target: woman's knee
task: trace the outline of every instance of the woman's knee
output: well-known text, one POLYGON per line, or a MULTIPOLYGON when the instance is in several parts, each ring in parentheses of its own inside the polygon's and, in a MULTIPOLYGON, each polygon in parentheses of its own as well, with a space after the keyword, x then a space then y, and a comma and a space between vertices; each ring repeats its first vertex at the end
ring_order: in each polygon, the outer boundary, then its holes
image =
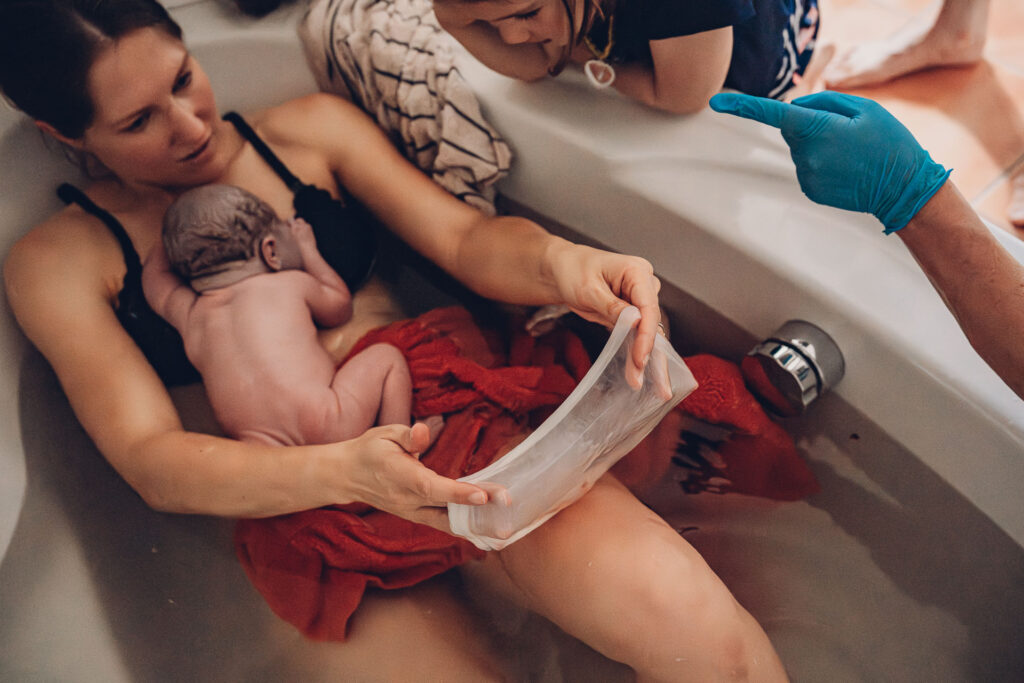
MULTIPOLYGON (((607 482, 552 520, 553 527, 538 537, 532 550, 546 557, 543 561, 534 557, 534 568, 558 567, 546 577, 557 586, 537 586, 543 569, 525 581, 534 607, 612 658, 632 666, 644 677, 656 680, 699 680, 703 677, 743 680, 748 670, 746 662, 764 648, 765 640, 763 633, 695 549, 670 526, 614 482, 607 482)), ((531 564, 504 552, 504 566, 524 570, 531 564)), ((523 586, 521 571, 512 580, 523 586)))

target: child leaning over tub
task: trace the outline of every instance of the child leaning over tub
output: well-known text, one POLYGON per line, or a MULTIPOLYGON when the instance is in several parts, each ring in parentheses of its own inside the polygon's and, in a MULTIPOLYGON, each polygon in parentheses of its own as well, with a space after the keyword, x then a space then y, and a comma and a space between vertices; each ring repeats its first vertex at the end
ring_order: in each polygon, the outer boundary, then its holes
POLYGON ((337 326, 351 319, 351 295, 343 280, 320 256, 310 224, 300 218, 281 220, 270 206, 242 188, 226 185, 208 185, 185 192, 168 208, 163 221, 163 249, 152 249, 143 272, 144 293, 152 308, 181 333, 189 359, 201 374, 218 422, 229 436, 279 445, 324 444, 357 437, 376 423, 409 425, 411 405, 411 381, 408 367, 397 347, 375 343, 338 368, 318 340, 316 325, 337 326))
POLYGON ((569 61, 580 65, 595 88, 611 87, 649 106, 675 113, 689 113, 705 108, 710 97, 724 86, 755 95, 778 98, 800 81, 813 53, 818 26, 817 0, 719 0, 715 2, 696 2, 685 0, 434 0, 438 22, 484 64, 502 74, 526 81, 559 74, 569 61))

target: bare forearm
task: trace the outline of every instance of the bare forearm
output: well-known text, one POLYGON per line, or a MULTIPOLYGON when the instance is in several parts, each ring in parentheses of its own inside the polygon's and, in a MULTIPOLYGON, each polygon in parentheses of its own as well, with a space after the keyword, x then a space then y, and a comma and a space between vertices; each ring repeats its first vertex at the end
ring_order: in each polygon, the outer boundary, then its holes
POLYGON ((693 35, 650 42, 653 65, 631 64, 616 66, 615 88, 620 92, 648 106, 673 113, 693 113, 706 107, 710 98, 722 88, 731 61, 732 39, 732 28, 728 27, 693 35))
POLYGON ((677 84, 659 84, 654 71, 648 67, 639 64, 616 65, 616 78, 612 86, 621 93, 650 107, 678 114, 692 113, 703 109, 717 89, 706 91, 686 88, 680 89, 677 84))
POLYGON ((536 305, 559 302, 559 296, 549 264, 553 261, 552 252, 573 246, 568 242, 552 235, 530 221, 517 217, 508 216, 495 218, 483 218, 461 241, 458 252, 451 257, 452 273, 472 289, 483 296, 509 303, 536 305))
POLYGON ((121 469, 121 473, 150 506, 161 511, 235 517, 263 517, 305 510, 329 504, 351 502, 339 491, 332 490, 331 483, 338 473, 327 464, 331 459, 328 449, 340 446, 277 447, 239 442, 231 439, 181 431, 163 433, 137 445, 130 459, 132 466, 121 469))
POLYGON ((1024 337, 1024 268, 994 238, 953 184, 948 181, 906 226, 897 233, 914 256, 957 320, 975 350, 1018 395, 1024 397, 1024 337))

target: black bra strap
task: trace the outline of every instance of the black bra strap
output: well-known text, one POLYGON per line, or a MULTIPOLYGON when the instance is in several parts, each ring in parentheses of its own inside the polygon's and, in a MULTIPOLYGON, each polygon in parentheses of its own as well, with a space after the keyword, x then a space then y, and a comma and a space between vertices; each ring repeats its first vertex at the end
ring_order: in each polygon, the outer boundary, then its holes
POLYGON ((240 135, 247 140, 294 194, 304 185, 283 163, 240 115, 236 112, 227 112, 222 118, 233 124, 240 135))
POLYGON ((76 204, 88 213, 102 221, 110 230, 118 241, 122 250, 127 270, 126 278, 138 276, 141 272, 141 261, 126 231, 119 221, 111 214, 94 203, 86 194, 76 187, 68 183, 62 183, 57 190, 57 196, 66 204, 76 204))

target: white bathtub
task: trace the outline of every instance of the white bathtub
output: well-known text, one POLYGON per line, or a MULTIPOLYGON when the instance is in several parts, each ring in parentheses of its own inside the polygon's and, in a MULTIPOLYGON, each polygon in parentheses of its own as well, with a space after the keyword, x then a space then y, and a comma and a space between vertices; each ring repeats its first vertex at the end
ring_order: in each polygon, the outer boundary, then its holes
MULTIPOLYGON (((896 238, 883 239, 873 220, 813 206, 800 194, 784 147, 775 132, 708 112, 681 120, 642 110, 570 77, 529 86, 508 81, 468 62, 466 69, 493 120, 517 150, 515 172, 500 187, 508 202, 535 210, 552 228, 649 258, 664 281, 677 344, 735 357, 790 317, 814 321, 835 337, 847 359, 846 379, 803 418, 788 423, 824 488, 808 502, 780 504, 736 496, 683 496, 673 481, 664 482, 650 501, 696 545, 768 631, 795 681, 863 681, 1018 680, 1024 669, 1024 506, 1024 406, 972 352, 950 316, 896 238)), ((81 681, 192 680, 296 680, 299 661, 339 681, 346 677, 330 665, 331 646, 308 644, 274 617, 250 588, 231 551, 229 521, 152 513, 105 463, 77 425, 50 369, 18 332, 4 300, 0 333, 3 391, 0 417, 0 680, 81 681)), ((175 10, 197 55, 211 74, 222 108, 250 109, 313 89, 293 33, 299 9, 289 8, 261 21, 245 20, 207 0, 175 10)), ((28 227, 58 207, 52 188, 74 172, 15 113, 0 109, 0 254, 28 227)), ((622 671, 548 630, 550 643, 514 634, 509 642, 522 650, 510 676, 538 680, 622 678, 622 671)), ((209 424, 194 390, 174 394, 190 425, 209 424)), ((1024 248, 1007 243, 1024 260, 1024 248)))

